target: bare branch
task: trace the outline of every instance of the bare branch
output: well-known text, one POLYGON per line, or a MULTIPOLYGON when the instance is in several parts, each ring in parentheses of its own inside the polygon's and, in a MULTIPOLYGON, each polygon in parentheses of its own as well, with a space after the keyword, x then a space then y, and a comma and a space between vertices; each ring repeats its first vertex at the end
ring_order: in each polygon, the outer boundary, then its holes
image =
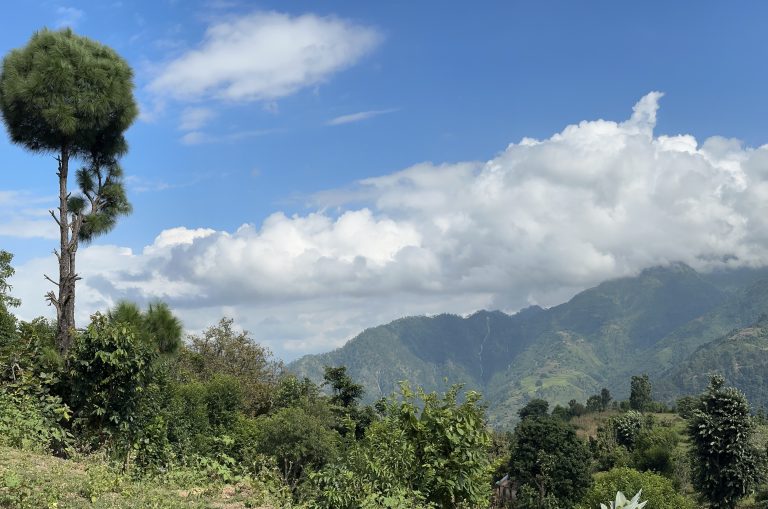
POLYGON ((50 214, 58 225, 61 226, 61 222, 60 221, 56 216, 53 210, 52 209, 48 209, 50 214))
POLYGON ((59 302, 54 293, 55 292, 49 291, 51 292, 46 293, 46 299, 48 302, 48 306, 52 305, 56 308, 57 312, 57 314, 60 313, 61 308, 59 302))
POLYGON ((60 283, 57 282, 52 279, 47 275, 44 275, 44 278, 50 282, 57 286, 60 286, 60 283))

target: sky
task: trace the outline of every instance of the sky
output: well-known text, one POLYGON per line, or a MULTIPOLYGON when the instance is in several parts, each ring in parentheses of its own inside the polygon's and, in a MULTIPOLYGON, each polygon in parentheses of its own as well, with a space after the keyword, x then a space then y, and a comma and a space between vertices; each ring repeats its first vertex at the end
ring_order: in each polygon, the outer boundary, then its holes
MULTIPOLYGON (((78 325, 123 299, 144 305, 157 299, 167 302, 192 334, 227 316, 285 361, 338 347, 361 331, 403 316, 496 309, 513 312, 530 305, 553 306, 606 279, 632 275, 647 267, 681 260, 700 270, 765 265, 768 260, 768 8, 765 2, 612 2, 530 1, 478 2, 252 2, 232 0, 65 1, 17 2, 5 9, 0 54, 25 45, 36 29, 69 27, 114 49, 133 67, 139 118, 126 134, 131 148, 122 161, 133 214, 121 219, 114 230, 79 250, 78 325)), ((55 275, 56 227, 47 211, 56 206, 56 164, 52 157, 27 152, 0 134, 0 248, 14 253, 13 295, 22 298, 19 317, 54 316, 43 295, 51 289, 42 274, 55 275)))

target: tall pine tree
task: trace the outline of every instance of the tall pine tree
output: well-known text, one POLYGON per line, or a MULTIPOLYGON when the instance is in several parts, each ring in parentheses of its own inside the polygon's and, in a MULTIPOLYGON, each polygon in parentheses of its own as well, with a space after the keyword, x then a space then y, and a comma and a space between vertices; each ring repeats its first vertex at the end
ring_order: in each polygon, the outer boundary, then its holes
POLYGON ((137 116, 138 110, 133 97, 132 69, 110 48, 66 29, 61 31, 42 30, 34 34, 26 46, 12 51, 4 58, 0 75, 0 111, 12 141, 33 152, 53 154, 57 162, 59 205, 57 211, 50 212, 60 229, 59 249, 54 251, 59 261, 59 280, 48 279, 58 287, 58 292, 48 292, 47 299, 57 310, 57 346, 63 354, 69 349, 75 322, 75 283, 79 279, 75 267, 75 257, 79 244, 111 229, 120 215, 131 212, 121 181, 122 171, 117 161, 127 150, 127 144, 123 134, 137 116), (76 174, 81 193, 73 196, 67 187, 72 159, 79 159, 84 165, 76 174))

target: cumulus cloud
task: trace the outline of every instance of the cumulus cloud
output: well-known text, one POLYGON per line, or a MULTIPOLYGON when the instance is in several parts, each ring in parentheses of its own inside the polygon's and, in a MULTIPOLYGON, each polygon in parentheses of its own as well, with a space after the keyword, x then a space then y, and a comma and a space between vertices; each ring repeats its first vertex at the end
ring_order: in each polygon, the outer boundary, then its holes
POLYGON ((295 16, 274 12, 256 12, 228 21, 218 22, 208 27, 204 39, 198 48, 187 52, 167 64, 164 69, 150 84, 150 89, 159 94, 184 99, 197 99, 209 97, 237 101, 272 100, 289 95, 303 88, 324 82, 332 75, 352 65, 375 48, 381 38, 375 29, 334 17, 323 17, 310 14, 295 16))
POLYGON ((378 116, 395 112, 398 109, 386 109, 384 110, 373 110, 360 112, 339 116, 327 121, 327 125, 333 126, 357 122, 378 116))
MULTIPOLYGON (((768 145, 752 149, 733 139, 714 137, 701 142, 689 135, 655 135, 654 130, 661 94, 654 92, 639 100, 627 121, 594 120, 572 125, 546 139, 523 138, 487 161, 437 165, 426 163, 316 195, 317 212, 292 216, 277 212, 258 225, 247 224, 232 232, 180 228, 163 232, 139 254, 118 247, 94 246, 82 250, 83 292, 90 306, 104 305, 121 297, 139 300, 166 298, 193 329, 211 324, 224 312, 232 314, 258 338, 286 356, 335 347, 364 328, 408 314, 448 312, 468 313, 483 307, 513 311, 532 303, 552 306, 605 279, 634 274, 649 266, 680 260, 704 271, 715 267, 764 265, 768 259, 768 145)), ((41 269, 22 268, 24 279, 41 269)))

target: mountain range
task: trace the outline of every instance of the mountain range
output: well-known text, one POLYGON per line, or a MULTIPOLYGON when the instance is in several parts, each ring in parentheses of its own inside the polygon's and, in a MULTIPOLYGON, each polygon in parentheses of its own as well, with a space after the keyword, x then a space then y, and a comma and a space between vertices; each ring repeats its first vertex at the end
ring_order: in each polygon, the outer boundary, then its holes
POLYGON ((452 383, 463 383, 466 389, 478 390, 485 396, 490 423, 504 429, 515 422, 518 410, 533 397, 564 405, 572 399, 582 402, 606 386, 617 399, 628 397, 630 376, 646 372, 650 376, 658 399, 672 401, 680 395, 698 393, 706 386, 709 373, 722 372, 729 382, 744 390, 754 406, 768 406, 768 322, 763 315, 768 312, 768 268, 731 270, 701 273, 684 264, 676 263, 647 269, 636 276, 612 280, 578 293, 568 302, 546 309, 534 305, 511 315, 498 311, 480 311, 465 317, 447 314, 408 317, 365 330, 340 348, 324 354, 304 356, 288 366, 288 370, 319 382, 325 365, 346 365, 352 378, 365 387, 367 402, 393 393, 402 379, 430 390, 443 390, 452 383))

